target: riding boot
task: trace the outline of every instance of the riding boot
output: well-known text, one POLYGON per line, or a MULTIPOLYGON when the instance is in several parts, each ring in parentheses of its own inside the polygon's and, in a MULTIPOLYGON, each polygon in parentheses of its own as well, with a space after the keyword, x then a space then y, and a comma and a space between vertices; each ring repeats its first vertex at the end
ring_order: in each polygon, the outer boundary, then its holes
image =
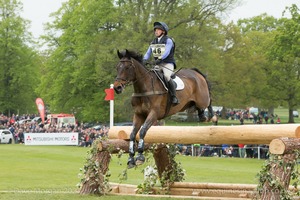
POLYGON ((176 90, 175 81, 174 83, 173 79, 170 79, 168 83, 169 84, 169 88, 171 96, 171 100, 172 104, 179 104, 179 101, 176 96, 176 90))

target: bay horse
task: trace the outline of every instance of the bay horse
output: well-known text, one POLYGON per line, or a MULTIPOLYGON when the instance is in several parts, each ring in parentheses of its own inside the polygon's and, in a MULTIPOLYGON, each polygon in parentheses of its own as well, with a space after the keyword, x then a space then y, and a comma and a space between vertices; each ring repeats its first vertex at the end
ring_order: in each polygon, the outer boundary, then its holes
POLYGON ((120 60, 117 66, 117 76, 114 83, 114 89, 117 94, 121 94, 126 85, 132 84, 134 89, 131 102, 134 111, 133 120, 133 128, 130 135, 129 150, 128 168, 131 168, 137 165, 143 164, 145 160, 143 153, 144 149, 144 138, 149 128, 159 120, 163 119, 178 112, 186 110, 188 108, 194 107, 198 112, 199 121, 209 121, 213 117, 213 113, 211 103, 210 86, 205 76, 198 69, 183 69, 176 72, 176 75, 184 82, 184 88, 181 90, 176 92, 180 103, 172 105, 170 100, 171 100, 168 90, 155 71, 147 69, 143 64, 142 55, 136 52, 125 49, 124 51, 117 51, 120 60), (138 154, 136 158, 134 158, 136 145, 136 136, 139 131, 139 139, 137 147, 138 154), (204 112, 207 107, 208 109, 208 118, 205 117, 204 112))

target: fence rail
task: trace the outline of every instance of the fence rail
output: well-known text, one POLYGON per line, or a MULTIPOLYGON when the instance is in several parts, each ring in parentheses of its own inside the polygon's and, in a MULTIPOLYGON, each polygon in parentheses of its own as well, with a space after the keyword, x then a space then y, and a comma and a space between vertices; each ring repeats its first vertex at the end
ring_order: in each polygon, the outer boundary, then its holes
POLYGON ((194 156, 205 157, 230 157, 251 158, 264 159, 268 158, 268 153, 269 149, 268 146, 264 145, 246 145, 242 148, 239 147, 234 145, 230 146, 230 145, 226 146, 212 145, 199 145, 195 144, 191 145, 179 145, 181 144, 177 145, 179 149, 179 153, 183 154, 184 155, 194 156))

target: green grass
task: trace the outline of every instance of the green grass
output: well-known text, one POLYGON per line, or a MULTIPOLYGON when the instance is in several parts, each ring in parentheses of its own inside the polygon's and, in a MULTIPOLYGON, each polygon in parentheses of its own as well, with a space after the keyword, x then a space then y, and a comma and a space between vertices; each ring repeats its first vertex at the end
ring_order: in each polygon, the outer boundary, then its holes
MULTIPOLYGON (((0 145, 0 155, 1 159, 0 170, 0 199, 11 200, 19 199, 34 200, 54 199, 91 200, 99 199, 99 197, 91 195, 83 196, 79 195, 77 185, 79 181, 78 175, 85 161, 86 154, 88 149, 79 147, 67 146, 28 146, 13 144, 11 145, 0 145)), ((256 176, 259 172, 265 160, 235 158, 195 157, 177 155, 176 160, 182 163, 182 167, 186 170, 185 182, 235 183, 257 184, 256 176)), ((111 182, 119 182, 119 176, 126 168, 127 155, 124 155, 120 160, 114 155, 110 164, 111 182)), ((133 169, 127 170, 128 178, 124 183, 137 185, 143 182, 143 177, 142 170, 146 165, 133 169)), ((168 198, 154 198, 123 196, 116 196, 108 195, 100 198, 103 199, 115 200, 160 199, 170 199, 168 198)), ((275 109, 275 113, 280 117, 283 123, 287 123, 288 119, 288 109, 275 109)), ((181 123, 167 122, 167 125, 193 126, 198 125, 212 125, 209 123, 185 122, 181 123)), ((234 120, 220 120, 219 125, 238 125, 240 121, 234 120)), ((300 118, 295 118, 295 123, 300 123, 300 118)), ((246 125, 253 122, 245 120, 246 125)))
MULTIPOLYGON (((35 199, 95 199, 98 197, 92 196, 82 196, 78 195, 78 189, 76 185, 79 181, 78 174, 83 166, 86 155, 87 148, 68 146, 28 146, 13 144, 11 145, 0 145, 0 155, 1 159, 0 172, 1 181, 0 182, 0 199, 24 199, 28 200, 35 199)), ((220 158, 208 157, 210 158, 183 156, 179 155, 175 158, 181 163, 186 172, 186 182, 204 182, 227 183, 243 183, 256 184, 255 176, 259 172, 264 161, 255 159, 227 158, 220 158)), ((126 167, 127 154, 119 160, 114 154, 110 166, 110 171, 112 175, 109 180, 112 182, 119 182, 119 176, 126 167)), ((137 185, 143 182, 142 166, 135 169, 128 170, 128 179, 122 183, 134 184, 137 185)), ((105 199, 136 199, 131 197, 123 196, 110 196, 106 197, 100 197, 105 199)), ((137 199, 143 199, 139 196, 137 199)))

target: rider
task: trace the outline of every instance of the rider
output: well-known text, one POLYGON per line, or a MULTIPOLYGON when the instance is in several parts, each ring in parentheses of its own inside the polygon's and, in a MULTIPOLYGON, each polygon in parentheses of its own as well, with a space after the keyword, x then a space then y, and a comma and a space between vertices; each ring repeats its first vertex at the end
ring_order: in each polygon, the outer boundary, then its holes
POLYGON ((167 36, 169 27, 163 22, 154 22, 154 33, 156 37, 151 43, 147 51, 144 56, 144 61, 148 60, 150 58, 151 54, 153 54, 155 61, 156 66, 158 66, 160 70, 162 70, 164 75, 168 82, 170 92, 171 96, 171 102, 178 105, 179 101, 176 96, 176 88, 175 83, 171 77, 173 71, 176 67, 175 59, 174 58, 175 48, 175 44, 171 38, 167 36))

